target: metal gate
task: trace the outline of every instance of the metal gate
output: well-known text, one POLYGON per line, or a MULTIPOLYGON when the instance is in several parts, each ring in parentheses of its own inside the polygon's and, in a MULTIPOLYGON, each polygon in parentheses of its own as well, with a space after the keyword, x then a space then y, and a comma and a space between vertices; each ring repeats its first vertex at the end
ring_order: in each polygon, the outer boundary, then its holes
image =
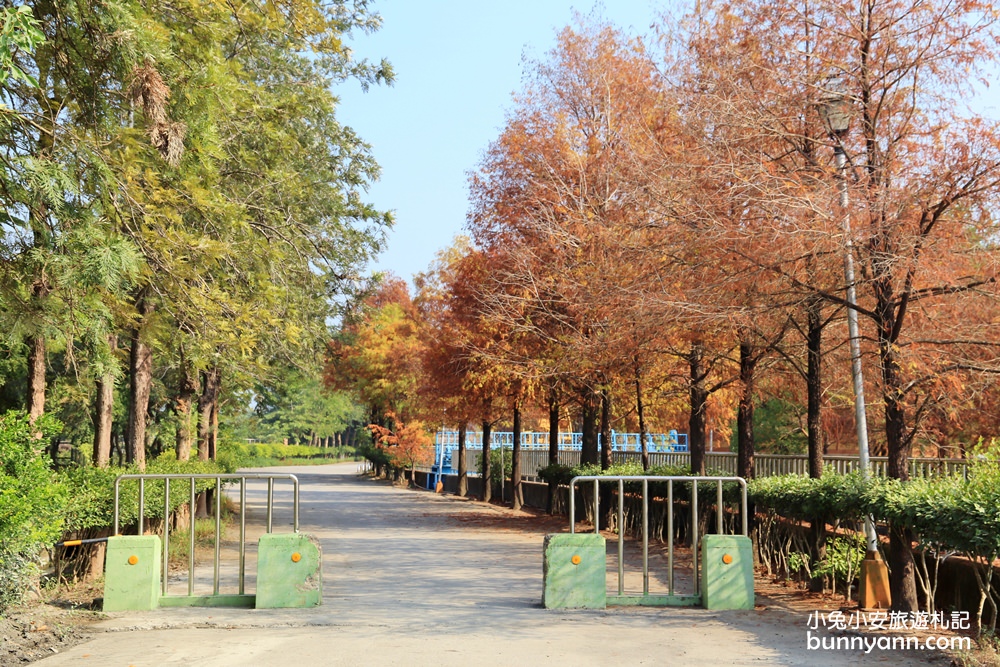
MULTIPOLYGON (((289 481, 292 487, 292 528, 294 535, 299 533, 299 481, 295 475, 284 473, 235 473, 231 474, 138 474, 122 475, 116 478, 114 488, 114 536, 119 537, 121 486, 122 481, 138 480, 138 505, 137 536, 144 536, 146 525, 146 507, 147 481, 162 481, 163 500, 162 511, 162 551, 155 560, 159 560, 159 589, 155 606, 221 606, 254 607, 257 595, 246 592, 247 480, 267 480, 266 532, 269 536, 273 531, 275 481, 289 481), (214 489, 214 549, 212 595, 195 595, 196 504, 199 481, 209 481, 207 489, 214 489), (187 595, 168 595, 169 547, 172 482, 178 482, 173 489, 186 494, 190 510, 187 581, 187 595), (238 592, 234 594, 220 594, 220 568, 222 544, 222 494, 224 483, 239 482, 238 592)), ((128 564, 136 565, 139 555, 129 555, 128 564)), ((114 576, 109 553, 108 578, 114 576)))
MULTIPOLYGON (((579 485, 592 482, 594 534, 598 541, 582 542, 564 534, 549 536, 546 548, 560 549, 564 543, 572 554, 570 574, 558 574, 567 570, 556 558, 550 562, 548 550, 546 554, 546 573, 552 572, 553 593, 549 593, 549 581, 545 592, 565 602, 545 606, 600 606, 596 601, 606 596, 606 605, 674 606, 706 604, 706 598, 719 599, 720 582, 733 593, 735 580, 744 590, 749 575, 749 599, 752 608, 752 558, 749 550, 746 481, 739 477, 621 476, 578 476, 571 480, 569 486, 569 508, 570 536, 576 535, 576 491, 579 485), (600 485, 609 483, 617 485, 617 557, 618 579, 617 594, 601 591, 589 598, 561 597, 560 587, 566 584, 585 588, 605 587, 606 555, 604 541, 600 534, 600 485), (650 484, 659 485, 660 494, 666 484, 665 502, 667 551, 667 594, 650 594, 649 540, 650 484), (679 594, 675 588, 675 532, 674 527, 675 485, 691 491, 686 499, 690 512, 689 541, 691 552, 694 586, 694 594, 679 594), (634 499, 641 494, 641 522, 642 594, 627 593, 625 589, 625 505, 627 495, 634 499), (703 537, 699 532, 699 495, 704 495, 707 485, 714 485, 715 533, 703 537), (737 512, 740 528, 739 537, 726 536, 727 516, 736 523, 733 511, 737 512), (602 567, 578 568, 587 558, 603 560, 602 567), (720 550, 718 560, 713 556, 714 550, 720 550), (739 495, 733 499, 733 490, 739 495)), ((736 608, 745 608, 746 601, 742 600, 736 608)))

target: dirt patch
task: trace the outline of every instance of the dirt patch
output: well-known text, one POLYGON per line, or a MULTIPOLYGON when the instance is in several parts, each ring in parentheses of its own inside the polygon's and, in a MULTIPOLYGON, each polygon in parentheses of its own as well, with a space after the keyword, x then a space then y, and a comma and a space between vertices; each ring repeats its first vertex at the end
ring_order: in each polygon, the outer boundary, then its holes
POLYGON ((102 592, 100 587, 90 584, 78 584, 62 588, 57 597, 44 601, 35 601, 7 610, 0 618, 0 666, 24 665, 63 651, 68 648, 85 641, 91 637, 90 627, 105 616, 93 610, 102 592))
POLYGON ((563 532, 567 530, 566 517, 549 515, 548 513, 530 508, 526 508, 517 511, 502 505, 447 496, 448 500, 464 503, 464 512, 449 516, 450 520, 460 525, 504 531, 537 533, 538 532, 563 532))

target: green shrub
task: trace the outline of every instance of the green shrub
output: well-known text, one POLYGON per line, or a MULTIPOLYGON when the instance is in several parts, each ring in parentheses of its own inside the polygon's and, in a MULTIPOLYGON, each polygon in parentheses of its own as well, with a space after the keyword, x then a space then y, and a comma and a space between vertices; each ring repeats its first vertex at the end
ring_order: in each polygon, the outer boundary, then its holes
MULTIPOLYGON (((220 444, 216 461, 229 473, 241 468, 270 466, 274 464, 297 459, 327 459, 347 457, 354 457, 360 453, 353 447, 336 447, 324 448, 305 445, 289 445, 270 443, 247 443, 228 442, 220 444)), ((379 453, 371 452, 377 457, 379 453)))
POLYGON ((748 487, 749 498, 759 509, 772 511, 778 515, 793 519, 811 521, 816 518, 828 520, 859 520, 863 515, 863 511, 871 502, 864 479, 859 472, 841 476, 827 470, 821 478, 815 479, 798 475, 787 475, 758 478, 751 481, 748 487))
POLYGON ((557 463, 553 463, 539 469, 536 475, 547 483, 551 483, 567 485, 575 474, 575 468, 569 465, 557 463))
POLYGON ((61 531, 66 490, 51 468, 49 459, 44 451, 46 441, 60 431, 61 425, 54 419, 43 417, 31 426, 26 415, 20 412, 9 412, 0 418, 0 611, 19 601, 37 574, 37 555, 58 540, 61 531), (37 433, 43 434, 41 440, 36 437, 37 433))
MULTIPOLYGON (((920 478, 907 481, 878 477, 865 480, 859 472, 841 476, 828 471, 818 480, 794 475, 755 479, 750 484, 750 496, 760 509, 775 515, 799 521, 854 522, 857 527, 868 513, 878 522, 888 524, 892 530, 911 530, 918 540, 922 551, 936 555, 957 552, 969 557, 980 589, 980 605, 977 611, 977 623, 985 631, 996 626, 997 612, 993 599, 992 564, 1000 555, 1000 453, 988 450, 970 470, 968 479, 953 477, 920 478), (983 616, 984 606, 989 606, 990 615, 983 616)), ((827 547, 834 552, 813 570, 814 575, 826 574, 851 580, 860 546, 833 541, 827 547)), ((776 523, 765 521, 761 523, 775 529, 776 523)), ((930 590, 930 581, 924 581, 925 592, 930 590)), ((924 572, 921 576, 928 579, 933 573, 924 572)))
POLYGON ((380 471, 392 468, 392 458, 387 450, 374 444, 370 442, 364 442, 359 445, 357 450, 360 455, 370 462, 375 469, 380 471))
POLYGON ((862 561, 865 554, 866 542, 863 534, 853 533, 848 535, 827 540, 825 558, 818 563, 811 573, 813 577, 830 577, 833 581, 835 590, 837 581, 843 581, 845 590, 845 600, 850 601, 851 597, 851 589, 853 582, 859 575, 862 561))
MULTIPOLYGON (((502 484, 505 479, 510 479, 512 474, 512 449, 508 448, 498 449, 490 449, 491 477, 491 482, 495 485, 502 484)), ((482 475, 482 458, 480 461, 480 475, 482 475)))
MULTIPOLYGON (((65 485, 73 491, 66 503, 64 513, 64 530, 68 533, 79 533, 90 530, 100 531, 112 527, 114 511, 114 482, 119 475, 139 473, 135 466, 99 468, 87 466, 66 468, 61 474, 65 485)), ((171 451, 148 463, 145 474, 221 474, 227 472, 218 462, 197 460, 177 461, 171 451)), ((124 533, 125 527, 138 525, 139 485, 138 480, 123 480, 119 486, 119 530, 124 533)), ((147 517, 162 517, 165 502, 164 481, 152 480, 144 483, 144 502, 147 517)), ((190 485, 175 481, 170 485, 170 511, 190 501, 190 485)), ((212 480, 197 480, 196 493, 215 486, 212 480)))

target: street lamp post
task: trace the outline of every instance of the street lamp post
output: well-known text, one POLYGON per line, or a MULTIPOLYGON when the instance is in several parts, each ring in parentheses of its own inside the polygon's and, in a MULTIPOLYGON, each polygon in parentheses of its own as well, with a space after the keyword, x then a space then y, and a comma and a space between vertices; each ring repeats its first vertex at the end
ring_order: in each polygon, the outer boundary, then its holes
MULTIPOLYGON (((831 78, 826 81, 818 109, 829 135, 834 142, 834 152, 838 178, 839 204, 841 211, 841 222, 845 240, 844 267, 847 290, 846 297, 853 386, 855 401, 855 415, 859 452, 859 464, 863 477, 867 479, 871 472, 861 357, 852 238, 850 223, 848 182, 847 173, 848 162, 843 140, 849 130, 851 102, 839 78, 831 78)), ((859 605, 863 608, 887 607, 890 603, 887 570, 878 553, 878 539, 871 516, 866 514, 864 523, 866 542, 866 557, 862 565, 859 605)))

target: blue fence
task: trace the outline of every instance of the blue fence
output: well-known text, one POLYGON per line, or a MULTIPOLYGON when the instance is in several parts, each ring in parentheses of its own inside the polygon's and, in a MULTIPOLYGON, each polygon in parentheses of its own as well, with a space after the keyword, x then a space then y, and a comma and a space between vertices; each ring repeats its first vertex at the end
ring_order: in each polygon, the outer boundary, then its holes
MULTIPOLYGON (((442 474, 455 474, 452 464, 452 451, 457 449, 459 431, 439 430, 435 435, 435 458, 427 484, 432 487, 439 481, 442 474)), ((687 434, 672 430, 667 433, 646 433, 647 450, 652 453, 688 453, 688 441, 687 434)), ((641 452, 640 433, 620 433, 612 430, 611 437, 611 452, 641 452)), ((549 432, 521 432, 521 448, 526 451, 549 450, 549 432)), ((560 451, 578 452, 582 450, 583 434, 578 432, 560 432, 558 447, 560 451)), ((490 449, 513 448, 513 432, 498 431, 491 433, 490 449)), ((466 448, 473 450, 482 450, 482 432, 471 432, 466 433, 466 448)), ((600 434, 598 434, 598 448, 603 444, 600 434)))
MULTIPOLYGON (((667 433, 646 433, 648 451, 653 452, 688 452, 687 434, 672 430, 667 433)), ((622 433, 611 430, 611 448, 613 452, 641 451, 639 433, 622 433)), ((549 432, 521 432, 521 448, 526 450, 543 449, 547 450, 549 445, 549 432)), ((560 432, 559 437, 559 449, 566 451, 578 451, 582 449, 583 434, 578 432, 560 432)), ((457 448, 458 443, 458 431, 439 430, 435 435, 435 445, 439 448, 443 446, 446 450, 457 448)), ((491 449, 497 449, 501 447, 511 447, 513 443, 513 432, 498 431, 491 433, 491 449)), ((482 432, 469 431, 466 436, 466 446, 470 449, 482 449, 482 432)), ((598 433, 598 447, 603 443, 598 433)))

